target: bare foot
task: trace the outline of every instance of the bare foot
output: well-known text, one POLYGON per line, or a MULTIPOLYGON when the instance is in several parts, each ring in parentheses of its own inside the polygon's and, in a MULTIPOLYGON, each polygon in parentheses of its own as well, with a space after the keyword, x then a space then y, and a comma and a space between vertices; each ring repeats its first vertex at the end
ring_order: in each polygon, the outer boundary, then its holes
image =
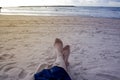
POLYGON ((63 57, 66 64, 67 67, 69 64, 68 60, 70 52, 70 47, 71 46, 67 45, 63 48, 63 57))
POLYGON ((63 43, 60 39, 56 38, 55 41, 54 46, 57 50, 58 52, 62 53, 63 49, 63 43))

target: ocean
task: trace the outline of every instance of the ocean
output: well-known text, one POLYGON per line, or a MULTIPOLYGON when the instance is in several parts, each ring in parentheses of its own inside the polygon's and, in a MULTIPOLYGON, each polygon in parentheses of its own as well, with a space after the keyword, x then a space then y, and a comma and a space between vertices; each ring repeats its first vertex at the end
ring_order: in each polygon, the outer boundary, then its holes
POLYGON ((20 6, 22 7, 3 7, 1 10, 0 16, 1 15, 27 15, 42 16, 83 16, 92 17, 96 17, 111 18, 116 18, 120 19, 120 7, 98 7, 82 6, 32 6, 34 7, 30 6, 26 7, 24 6, 20 6))

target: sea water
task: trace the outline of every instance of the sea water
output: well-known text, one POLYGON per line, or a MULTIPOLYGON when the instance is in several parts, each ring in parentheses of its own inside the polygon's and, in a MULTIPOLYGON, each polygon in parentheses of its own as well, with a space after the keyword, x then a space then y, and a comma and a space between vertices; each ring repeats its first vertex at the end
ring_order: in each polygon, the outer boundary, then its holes
POLYGON ((43 16, 83 16, 98 17, 112 18, 116 18, 120 19, 120 7, 98 7, 82 6, 37 6, 31 7, 31 6, 29 7, 6 7, 1 9, 1 11, 0 15, 33 15, 40 16, 38 15, 43 16))

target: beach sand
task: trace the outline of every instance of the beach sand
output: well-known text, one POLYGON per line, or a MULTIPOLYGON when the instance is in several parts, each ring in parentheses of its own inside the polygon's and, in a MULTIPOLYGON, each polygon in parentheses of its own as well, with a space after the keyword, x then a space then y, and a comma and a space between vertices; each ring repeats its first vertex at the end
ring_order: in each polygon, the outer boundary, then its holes
POLYGON ((14 16, 0 15, 0 80, 33 80, 33 76, 39 64, 41 66, 41 70, 45 68, 47 68, 51 66, 55 60, 56 56, 53 52, 53 45, 55 38, 61 38, 64 43, 64 45, 69 44, 71 47, 71 54, 69 58, 69 60, 70 64, 68 68, 70 76, 71 76, 72 80, 120 80, 120 19, 114 19, 85 17, 73 16, 75 17, 70 16, 66 17, 64 16, 54 17, 56 16, 51 17, 43 16, 14 16))

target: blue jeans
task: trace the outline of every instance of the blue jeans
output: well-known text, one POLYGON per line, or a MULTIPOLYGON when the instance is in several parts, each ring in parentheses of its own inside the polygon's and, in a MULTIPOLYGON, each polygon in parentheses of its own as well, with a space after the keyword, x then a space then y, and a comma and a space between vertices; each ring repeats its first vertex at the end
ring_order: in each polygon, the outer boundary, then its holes
POLYGON ((63 68, 56 66, 53 67, 49 69, 43 69, 42 71, 35 74, 34 77, 35 80, 71 80, 70 76, 68 74, 63 68))

